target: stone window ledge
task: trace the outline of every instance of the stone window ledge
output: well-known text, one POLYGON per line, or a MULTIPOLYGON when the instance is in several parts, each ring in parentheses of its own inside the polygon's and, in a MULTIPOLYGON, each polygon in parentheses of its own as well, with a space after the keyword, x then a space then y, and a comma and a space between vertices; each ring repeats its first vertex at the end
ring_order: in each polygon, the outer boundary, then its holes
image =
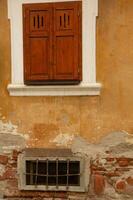
POLYGON ((9 84, 8 87, 9 94, 12 96, 81 96, 96 95, 100 95, 101 85, 100 83, 92 83, 88 84, 84 84, 67 86, 62 85, 64 86, 28 86, 21 84, 9 84))

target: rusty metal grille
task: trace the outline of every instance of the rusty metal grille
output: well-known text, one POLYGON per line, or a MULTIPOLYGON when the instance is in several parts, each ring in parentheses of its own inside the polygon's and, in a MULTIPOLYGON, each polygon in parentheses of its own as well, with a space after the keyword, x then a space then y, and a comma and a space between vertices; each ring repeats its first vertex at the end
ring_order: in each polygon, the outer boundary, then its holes
POLYGON ((63 160, 55 159, 57 160, 52 160, 46 159, 48 160, 26 160, 26 185, 32 185, 30 186, 37 185, 44 185, 48 188, 50 186, 56 186, 58 190, 58 186, 66 186, 66 188, 67 190, 69 186, 80 186, 80 161, 75 161, 67 159, 68 160, 63 160))

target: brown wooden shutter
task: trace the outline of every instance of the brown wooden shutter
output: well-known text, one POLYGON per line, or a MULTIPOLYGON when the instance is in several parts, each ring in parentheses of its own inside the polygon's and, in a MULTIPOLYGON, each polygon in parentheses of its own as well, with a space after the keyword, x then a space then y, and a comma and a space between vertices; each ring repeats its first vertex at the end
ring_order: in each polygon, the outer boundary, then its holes
POLYGON ((54 27, 54 36, 53 40, 54 44, 54 73, 54 79, 57 80, 79 81, 81 78, 81 26, 80 22, 81 12, 81 3, 79 2, 64 2, 62 3, 55 3, 54 6, 54 20, 55 18, 54 27))
POLYGON ((24 76, 25 84, 30 84, 67 83, 78 83, 81 79, 81 30, 81 2, 62 2, 64 3, 30 4, 23 4, 24 25, 23 29, 24 31, 23 36, 24 34, 24 76))
POLYGON ((48 80, 51 78, 50 64, 52 57, 51 48, 52 50, 52 43, 51 45, 52 37, 52 9, 49 4, 29 4, 23 6, 24 14, 24 67, 24 72, 25 83, 36 82, 36 83, 41 81, 48 80))

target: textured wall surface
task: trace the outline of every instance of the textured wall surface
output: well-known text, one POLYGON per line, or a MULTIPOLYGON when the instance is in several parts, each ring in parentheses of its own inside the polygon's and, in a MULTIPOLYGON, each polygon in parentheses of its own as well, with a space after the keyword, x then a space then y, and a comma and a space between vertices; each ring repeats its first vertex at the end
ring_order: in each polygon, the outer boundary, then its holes
MULTIPOLYGON (((133 143, 127 139, 132 136, 122 132, 115 132, 110 134, 102 139, 100 143, 94 144, 89 143, 84 139, 78 136, 75 137, 71 145, 71 149, 73 154, 77 156, 84 157, 86 163, 84 167, 85 178, 83 179, 87 182, 86 189, 87 189, 85 193, 63 192, 31 191, 18 190, 18 184, 20 180, 21 175, 19 170, 17 171, 17 160, 19 154, 25 151, 18 151, 14 150, 10 153, 0 154, 0 193, 4 198, 9 199, 16 200, 29 200, 33 198, 41 200, 104 200, 132 200, 133 198, 133 143)), ((40 152, 36 148, 36 152, 40 152)), ((18 164, 21 165, 21 163, 18 164)))
POLYGON ((4 124, 10 122, 18 127, 18 131, 24 134, 28 134, 30 139, 31 140, 27 140, 27 144, 31 146, 37 146, 42 147, 49 146, 53 146, 62 134, 66 136, 68 143, 74 135, 79 135, 85 138, 89 141, 97 141, 103 136, 113 131, 120 130, 124 130, 132 134, 133 130, 132 123, 133 125, 133 86, 133 39, 132 35, 133 29, 132 25, 133 17, 133 11, 132 13, 133 4, 133 0, 99 0, 99 16, 97 19, 97 81, 103 84, 101 95, 98 97, 10 97, 7 90, 7 84, 10 83, 11 72, 10 31, 10 23, 7 17, 7 4, 6 0, 1 0, 0 3, 0 106, 1 120, 4 124))
MULTIPOLYGON (((132 169, 133 165, 132 157, 133 147, 133 139, 132 135, 133 131, 133 49, 133 11, 133 0, 99 0, 99 15, 97 19, 97 81, 102 83, 103 87, 100 96, 94 97, 10 97, 7 90, 7 86, 11 78, 11 62, 10 39, 10 22, 7 17, 7 0, 0 0, 0 199, 4 194, 14 200, 21 200, 30 199, 32 193, 25 193, 18 191, 17 184, 17 155, 20 150, 26 147, 68 147, 72 148, 74 152, 79 152, 87 156, 93 161, 88 169, 91 174, 92 197, 83 195, 77 196, 74 194, 61 193, 56 195, 47 193, 43 194, 38 193, 34 193, 34 199, 53 199, 54 197, 59 200, 63 199, 80 200, 98 199, 92 194, 102 195, 110 194, 119 200, 132 199, 133 185, 132 169), (120 139, 119 131, 122 131, 122 135, 126 133, 126 141, 121 138, 121 143, 117 143, 120 139), (112 144, 116 146, 108 151, 106 147, 111 146, 112 144), (90 143, 100 142, 99 146, 90 143), (111 132, 116 132, 115 135, 109 136, 111 132), (110 155, 110 151, 114 153, 110 155)), ((110 196, 105 196, 106 200, 114 198, 110 196)), ((105 198, 101 197, 102 200, 105 198)))

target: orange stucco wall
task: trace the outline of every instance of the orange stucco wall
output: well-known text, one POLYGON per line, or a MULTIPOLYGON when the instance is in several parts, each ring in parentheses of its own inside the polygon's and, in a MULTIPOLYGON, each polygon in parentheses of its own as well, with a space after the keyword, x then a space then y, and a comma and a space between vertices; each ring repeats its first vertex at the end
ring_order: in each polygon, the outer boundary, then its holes
POLYGON ((1 0, 0 3, 0 111, 1 115, 0 118, 2 123, 11 122, 18 127, 18 131, 23 134, 27 134, 30 136, 28 142, 29 146, 36 146, 41 147, 50 146, 54 145, 51 141, 59 134, 74 134, 79 135, 90 141, 97 141, 103 136, 113 131, 119 131, 123 130, 133 134, 133 11, 133 0, 99 0, 99 16, 97 19, 97 81, 102 83, 103 87, 102 88, 101 95, 96 97, 10 97, 7 90, 7 86, 10 81, 11 64, 10 39, 10 23, 7 17, 7 4, 6 0, 1 0))

